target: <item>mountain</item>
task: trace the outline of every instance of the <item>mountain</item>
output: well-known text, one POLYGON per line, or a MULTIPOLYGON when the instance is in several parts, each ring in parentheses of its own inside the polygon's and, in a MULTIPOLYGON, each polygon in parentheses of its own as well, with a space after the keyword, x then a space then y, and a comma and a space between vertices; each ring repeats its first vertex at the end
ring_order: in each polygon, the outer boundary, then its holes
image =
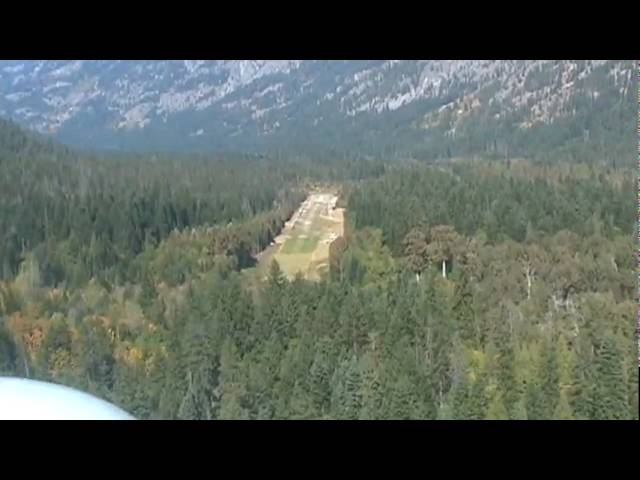
POLYGON ((600 150, 615 156, 633 155, 633 148, 618 153, 611 151, 635 137, 635 89, 633 61, 503 61, 499 60, 349 61, 244 60, 234 61, 0 61, 0 115, 40 132, 50 134, 71 145, 118 149, 221 150, 301 149, 306 150, 359 150, 370 153, 409 154, 436 157, 474 153, 535 155, 542 149, 554 151, 576 146, 578 154, 600 150))

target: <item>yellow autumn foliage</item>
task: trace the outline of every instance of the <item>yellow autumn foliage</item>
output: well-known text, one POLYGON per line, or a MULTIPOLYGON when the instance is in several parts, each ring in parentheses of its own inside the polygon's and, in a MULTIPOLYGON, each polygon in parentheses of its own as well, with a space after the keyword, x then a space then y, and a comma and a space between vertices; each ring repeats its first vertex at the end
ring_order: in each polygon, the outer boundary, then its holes
POLYGON ((49 361, 50 367, 50 371, 55 378, 59 377, 63 374, 72 372, 77 370, 77 366, 71 354, 68 350, 64 349, 57 349, 52 353, 49 361))
POLYGON ((125 361, 132 366, 142 363, 144 357, 144 353, 142 349, 138 347, 129 348, 125 357, 125 361))
POLYGON ((483 371, 486 367, 487 357, 485 353, 479 350, 471 350, 468 352, 469 360, 469 378, 473 383, 477 378, 479 373, 483 371))

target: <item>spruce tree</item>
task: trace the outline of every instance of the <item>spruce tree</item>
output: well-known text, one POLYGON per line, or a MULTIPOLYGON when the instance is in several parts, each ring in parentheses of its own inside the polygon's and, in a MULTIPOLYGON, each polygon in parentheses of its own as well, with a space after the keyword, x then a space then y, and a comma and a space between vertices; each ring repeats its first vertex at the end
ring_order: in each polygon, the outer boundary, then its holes
POLYGON ((595 362, 597 395, 594 414, 596 419, 613 420, 629 419, 631 416, 629 411, 627 383, 625 381, 624 369, 621 352, 614 337, 608 333, 603 339, 596 353, 595 362))
POLYGON ((473 297, 468 278, 464 273, 455 287, 453 312, 455 320, 456 330, 463 341, 470 346, 477 346, 476 326, 476 322, 473 304, 473 297))
POLYGON ((552 418, 558 404, 560 392, 559 389, 559 374, 557 356, 556 350, 548 339, 544 345, 542 356, 542 368, 540 374, 542 377, 541 386, 544 405, 542 414, 544 419, 548 419, 552 418))
POLYGON ((408 375, 404 374, 399 377, 394 384, 390 392, 389 407, 386 418, 396 420, 410 420, 416 418, 416 412, 418 405, 417 397, 415 392, 414 385, 408 375))

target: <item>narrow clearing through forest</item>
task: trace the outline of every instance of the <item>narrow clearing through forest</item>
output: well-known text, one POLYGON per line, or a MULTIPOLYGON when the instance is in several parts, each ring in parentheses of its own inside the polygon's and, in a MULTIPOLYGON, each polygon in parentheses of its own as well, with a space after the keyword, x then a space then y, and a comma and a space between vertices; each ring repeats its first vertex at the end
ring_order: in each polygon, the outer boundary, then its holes
POLYGON ((286 224, 281 234, 277 237, 272 245, 258 255, 258 264, 256 269, 261 279, 266 276, 270 263, 274 259, 278 262, 283 273, 290 279, 300 272, 307 280, 319 280, 322 273, 328 271, 330 244, 337 238, 343 235, 344 209, 336 207, 338 197, 334 193, 323 193, 311 193, 286 224))

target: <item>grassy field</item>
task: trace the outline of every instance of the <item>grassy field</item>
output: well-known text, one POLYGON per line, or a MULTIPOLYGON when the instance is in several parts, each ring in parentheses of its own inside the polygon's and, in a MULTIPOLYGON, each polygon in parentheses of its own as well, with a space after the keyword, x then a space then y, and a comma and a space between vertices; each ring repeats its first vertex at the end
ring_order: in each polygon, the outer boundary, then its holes
POLYGON ((282 271, 288 278, 292 278, 298 273, 311 280, 318 280, 328 269, 329 245, 333 239, 343 234, 343 210, 334 208, 336 196, 329 193, 311 194, 294 215, 274 244, 261 253, 255 268, 247 270, 247 274, 263 279, 267 274, 270 263, 274 259, 278 262, 282 271))
POLYGON ((312 237, 300 238, 301 237, 293 238, 289 239, 284 243, 279 251, 280 255, 287 254, 307 254, 313 252, 316 248, 320 239, 317 235, 312 237))

